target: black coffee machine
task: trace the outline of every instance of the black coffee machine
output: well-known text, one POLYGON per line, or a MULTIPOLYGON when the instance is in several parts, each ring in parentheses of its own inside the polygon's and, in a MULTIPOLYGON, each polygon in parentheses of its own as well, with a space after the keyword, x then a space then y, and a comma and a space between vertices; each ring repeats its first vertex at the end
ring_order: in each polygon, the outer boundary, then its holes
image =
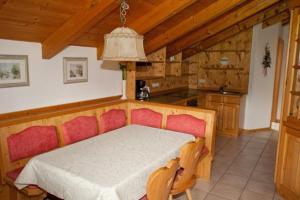
POLYGON ((142 101, 151 99, 150 98, 150 89, 147 85, 146 87, 146 82, 143 80, 136 80, 136 99, 142 101))

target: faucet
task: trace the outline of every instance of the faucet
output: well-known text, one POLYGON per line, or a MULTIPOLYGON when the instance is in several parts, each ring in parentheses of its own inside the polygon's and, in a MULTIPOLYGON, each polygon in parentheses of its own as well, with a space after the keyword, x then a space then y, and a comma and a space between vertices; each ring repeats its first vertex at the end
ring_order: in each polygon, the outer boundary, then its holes
POLYGON ((228 86, 224 85, 220 87, 219 90, 221 93, 225 92, 225 88, 228 86))

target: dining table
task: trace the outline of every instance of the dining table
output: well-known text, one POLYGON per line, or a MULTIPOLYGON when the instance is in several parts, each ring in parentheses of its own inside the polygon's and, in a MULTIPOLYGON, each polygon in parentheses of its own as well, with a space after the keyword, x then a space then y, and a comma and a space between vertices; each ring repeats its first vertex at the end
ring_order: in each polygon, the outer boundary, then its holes
POLYGON ((195 140, 192 135, 182 133, 168 130, 149 127, 138 125, 130 125, 69 145, 38 155, 30 159, 14 183, 19 190, 29 185, 36 185, 51 194, 66 200, 138 200, 146 194, 146 188, 148 177, 157 169, 167 164, 169 160, 178 157, 180 149, 185 143, 195 140))

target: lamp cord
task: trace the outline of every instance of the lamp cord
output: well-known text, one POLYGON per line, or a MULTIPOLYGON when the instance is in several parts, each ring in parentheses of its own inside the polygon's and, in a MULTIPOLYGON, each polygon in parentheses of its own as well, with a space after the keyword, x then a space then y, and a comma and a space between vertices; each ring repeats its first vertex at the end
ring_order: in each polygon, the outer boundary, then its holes
POLYGON ((121 1, 120 8, 120 18, 122 26, 124 27, 126 22, 126 18, 127 10, 129 10, 129 6, 127 2, 125 1, 127 0, 119 0, 121 1))

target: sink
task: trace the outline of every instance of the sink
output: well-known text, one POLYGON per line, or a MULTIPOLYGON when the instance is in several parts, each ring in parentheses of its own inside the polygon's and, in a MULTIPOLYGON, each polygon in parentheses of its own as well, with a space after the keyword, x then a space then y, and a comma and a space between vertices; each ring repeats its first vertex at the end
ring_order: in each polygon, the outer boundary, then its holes
POLYGON ((240 92, 236 92, 224 91, 220 91, 221 94, 226 95, 240 95, 240 92))

